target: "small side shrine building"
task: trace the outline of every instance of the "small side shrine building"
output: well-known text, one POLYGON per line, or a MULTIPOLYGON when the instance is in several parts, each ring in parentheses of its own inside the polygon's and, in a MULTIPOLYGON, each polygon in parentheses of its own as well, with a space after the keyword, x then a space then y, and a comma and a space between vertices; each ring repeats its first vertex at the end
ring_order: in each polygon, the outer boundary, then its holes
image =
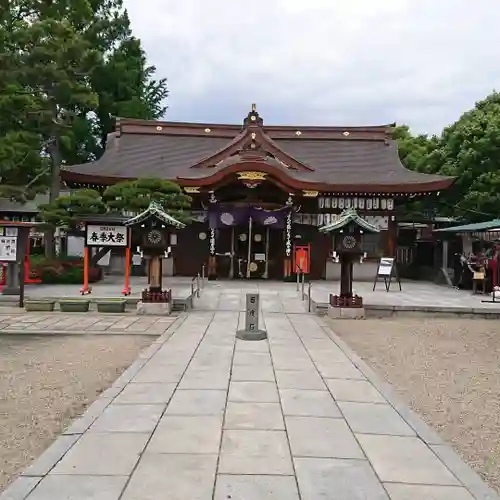
POLYGON ((194 276, 205 263, 210 278, 253 278, 286 279, 296 272, 296 256, 300 254, 310 279, 327 278, 327 262, 332 262, 334 238, 318 229, 335 221, 344 210, 352 208, 369 224, 381 231, 363 235, 363 244, 368 260, 386 256, 395 256, 397 235, 396 210, 401 202, 439 192, 451 186, 453 178, 416 172, 405 169, 400 161, 396 143, 391 136, 393 125, 354 127, 290 126, 266 125, 254 105, 241 125, 199 124, 118 119, 114 133, 108 136, 106 151, 99 160, 82 165, 64 166, 61 177, 70 188, 87 187, 102 190, 108 185, 141 177, 155 177, 175 181, 193 198, 194 221, 179 232, 172 250, 174 275, 194 276))

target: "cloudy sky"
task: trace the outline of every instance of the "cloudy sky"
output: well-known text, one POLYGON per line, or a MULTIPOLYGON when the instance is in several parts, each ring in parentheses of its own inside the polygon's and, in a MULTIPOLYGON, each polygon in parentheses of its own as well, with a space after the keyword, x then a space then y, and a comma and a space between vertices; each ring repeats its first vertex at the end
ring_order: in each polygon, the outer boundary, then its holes
POLYGON ((131 18, 134 34, 141 38, 151 63, 157 66, 158 76, 168 77, 170 92, 166 119, 183 121, 240 123, 254 101, 266 123, 316 125, 407 123, 417 132, 437 133, 494 89, 500 90, 500 0, 331 0, 124 0, 131 18))

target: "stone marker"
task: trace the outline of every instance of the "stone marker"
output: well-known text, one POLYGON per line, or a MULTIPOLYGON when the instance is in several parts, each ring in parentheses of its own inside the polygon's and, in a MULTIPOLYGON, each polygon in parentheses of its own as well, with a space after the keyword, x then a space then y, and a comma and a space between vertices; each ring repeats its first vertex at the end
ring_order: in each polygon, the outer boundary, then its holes
POLYGON ((259 294, 251 294, 246 294, 246 305, 245 326, 245 330, 238 330, 236 333, 236 337, 243 340, 262 340, 267 338, 267 331, 259 329, 259 294))

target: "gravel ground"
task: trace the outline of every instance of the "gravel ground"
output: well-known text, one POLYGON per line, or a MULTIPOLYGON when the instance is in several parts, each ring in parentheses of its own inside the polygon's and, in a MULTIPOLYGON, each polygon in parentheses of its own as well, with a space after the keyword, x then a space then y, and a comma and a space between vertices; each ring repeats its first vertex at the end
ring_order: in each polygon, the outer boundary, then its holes
POLYGON ((0 336, 0 491, 24 469, 31 461, 42 453, 73 419, 80 415, 136 358, 141 350, 153 341, 155 337, 137 336, 87 336, 83 337, 57 336, 23 336, 0 336))
POLYGON ((335 332, 360 356, 391 383, 400 396, 450 443, 475 470, 494 487, 500 491, 500 324, 494 320, 440 319, 402 319, 370 319, 362 321, 342 320, 327 320, 335 332))

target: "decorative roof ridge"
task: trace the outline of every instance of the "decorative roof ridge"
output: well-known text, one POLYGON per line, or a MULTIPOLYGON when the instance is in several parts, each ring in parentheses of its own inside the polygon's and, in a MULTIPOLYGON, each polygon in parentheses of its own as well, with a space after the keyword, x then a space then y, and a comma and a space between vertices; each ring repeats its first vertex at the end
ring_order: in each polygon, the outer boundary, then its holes
POLYGON ((355 209, 350 208, 343 211, 339 216, 337 220, 327 225, 320 227, 319 230, 321 232, 329 232, 341 229, 351 222, 353 222, 359 226, 363 229, 367 231, 376 233, 380 232, 380 228, 370 223, 360 216, 355 209))
POLYGON ((248 126, 243 129, 242 132, 225 146, 214 153, 204 158, 190 167, 192 169, 212 167, 232 156, 238 153, 243 149, 250 153, 258 153, 260 148, 276 157, 281 161, 288 165, 298 170, 314 171, 314 168, 307 165, 296 159, 279 147, 265 132, 260 126, 248 126))
POLYGON ((185 224, 179 221, 173 217, 166 213, 162 205, 155 201, 151 201, 148 207, 144 211, 133 217, 124 222, 125 226, 131 226, 142 222, 151 216, 155 216, 161 221, 168 225, 173 226, 177 228, 184 228, 185 224))
MULTIPOLYGON (((142 125, 148 127, 166 126, 173 127, 187 127, 197 129, 204 129, 208 127, 219 129, 241 130, 242 124, 237 124, 206 122, 175 121, 159 120, 153 120, 117 117, 115 131, 120 131, 124 125, 142 125)), ((396 122, 376 125, 303 125, 299 124, 295 125, 283 125, 277 124, 265 125, 264 128, 270 131, 294 131, 298 128, 302 130, 311 131, 368 131, 372 132, 375 131, 384 132, 392 129, 396 126, 396 122)))

